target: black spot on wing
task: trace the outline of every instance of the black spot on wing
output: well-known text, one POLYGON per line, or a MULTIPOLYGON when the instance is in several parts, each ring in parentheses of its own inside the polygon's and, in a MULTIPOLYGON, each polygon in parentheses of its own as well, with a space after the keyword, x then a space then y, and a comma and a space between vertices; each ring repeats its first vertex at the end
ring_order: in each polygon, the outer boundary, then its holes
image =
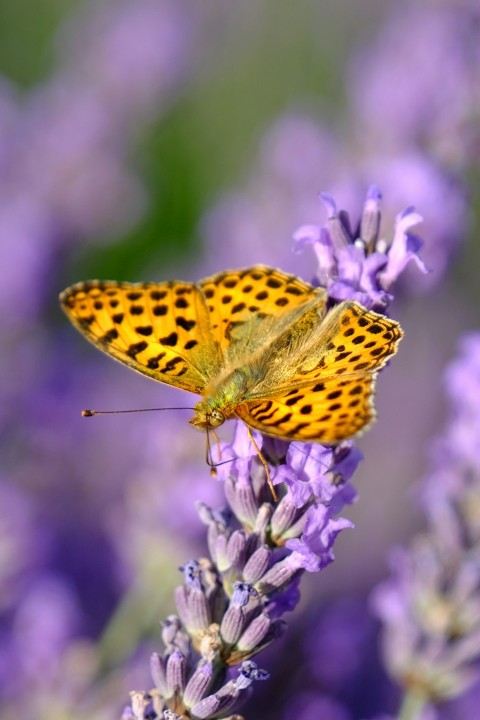
POLYGON ((136 328, 135 326, 135 331, 139 334, 144 336, 148 336, 152 335, 153 331, 153 327, 151 326, 137 326, 136 328))
POLYGON ((194 320, 187 320, 186 318, 182 317, 177 317, 176 320, 176 324, 177 326, 182 328, 187 331, 189 331, 193 329, 196 325, 196 321, 194 320))
POLYGON ((131 344, 127 350, 126 353, 129 357, 136 358, 136 355, 140 353, 148 347, 148 343, 145 341, 139 341, 141 342, 131 344))
POLYGON ((169 335, 162 338, 159 338, 159 342, 163 345, 173 347, 177 344, 178 340, 178 335, 175 331, 169 334, 169 335))
POLYGON ((144 306, 134 304, 130 306, 130 313, 133 315, 139 315, 143 314, 144 310, 144 306))
POLYGON ((194 339, 191 339, 185 344, 184 349, 188 350, 193 349, 197 344, 198 346, 198 341, 194 339))
POLYGON ((164 305, 156 305, 158 306, 154 306, 152 311, 154 316, 164 316, 167 314, 168 310, 168 306, 164 305))

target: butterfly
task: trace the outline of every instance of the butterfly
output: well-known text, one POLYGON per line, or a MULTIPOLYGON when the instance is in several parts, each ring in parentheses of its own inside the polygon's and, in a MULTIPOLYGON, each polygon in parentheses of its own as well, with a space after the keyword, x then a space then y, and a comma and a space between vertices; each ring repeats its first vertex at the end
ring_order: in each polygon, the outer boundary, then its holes
POLYGON ((328 311, 326 291, 276 269, 258 265, 250 268, 222 272, 195 283, 181 281, 134 283, 95 280, 74 284, 61 293, 60 302, 69 319, 84 336, 104 352, 133 369, 156 380, 202 396, 195 406, 191 424, 199 430, 215 429, 231 418, 240 418, 249 428, 277 438, 333 444, 355 435, 368 427, 375 417, 374 396, 377 373, 396 352, 403 333, 399 323, 347 299, 328 311))

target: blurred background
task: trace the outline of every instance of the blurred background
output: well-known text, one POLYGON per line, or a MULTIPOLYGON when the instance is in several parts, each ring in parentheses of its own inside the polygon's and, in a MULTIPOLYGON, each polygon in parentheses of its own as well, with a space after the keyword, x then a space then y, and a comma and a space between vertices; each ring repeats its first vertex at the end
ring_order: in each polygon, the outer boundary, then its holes
POLYGON ((478 232, 480 137, 480 14, 477 2, 450 0, 399 3, 376 0, 334 2, 258 0, 224 4, 218 0, 34 0, 28 4, 2 0, 0 7, 0 307, 2 331, 0 374, 1 473, 0 478, 0 692, 2 717, 117 719, 131 689, 149 688, 148 657, 153 648, 159 649, 159 621, 174 611, 172 591, 180 579, 177 566, 205 551, 204 532, 193 506, 194 499, 222 505, 222 490, 204 466, 204 440, 189 427, 185 415, 126 415, 83 420, 81 408, 139 408, 182 403, 182 394, 138 376, 96 351, 75 332, 58 308, 57 295, 69 283, 92 278, 127 280, 195 279, 222 269, 263 262, 311 278, 313 257, 293 255, 291 235, 298 225, 326 219, 317 192, 328 191, 357 219, 368 184, 375 182, 383 192, 383 237, 391 239, 395 214, 414 204, 422 216, 423 257, 431 273, 406 272, 390 312, 406 329, 399 355, 378 382, 378 425, 359 443, 366 457, 354 480, 361 498, 348 514, 357 526, 337 541, 336 562, 321 574, 305 579, 303 595, 288 634, 290 666, 283 665, 281 649, 259 660, 273 674, 244 713, 249 718, 288 718, 341 720, 370 717, 395 709, 395 691, 382 671, 367 597, 387 571, 388 548, 406 540, 421 524, 411 492, 428 466, 429 443, 445 422, 441 377, 463 331, 479 327, 478 232))

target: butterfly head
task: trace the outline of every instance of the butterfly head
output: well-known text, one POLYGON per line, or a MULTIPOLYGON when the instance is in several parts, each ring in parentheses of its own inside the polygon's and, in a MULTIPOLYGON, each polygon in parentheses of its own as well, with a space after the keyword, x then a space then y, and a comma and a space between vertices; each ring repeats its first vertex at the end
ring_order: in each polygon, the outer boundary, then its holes
POLYGON ((203 430, 213 429, 221 425, 225 422, 226 418, 225 414, 217 407, 206 400, 202 400, 194 407, 194 415, 189 422, 198 429, 203 430))

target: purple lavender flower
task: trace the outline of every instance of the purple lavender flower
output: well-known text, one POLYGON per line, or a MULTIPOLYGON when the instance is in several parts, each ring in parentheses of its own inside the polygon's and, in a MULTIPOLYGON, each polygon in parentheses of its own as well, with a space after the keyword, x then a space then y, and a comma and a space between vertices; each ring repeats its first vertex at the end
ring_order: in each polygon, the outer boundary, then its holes
POLYGON ((327 226, 306 225, 299 228, 294 236, 299 251, 310 245, 316 254, 318 265, 317 273, 319 284, 326 287, 330 297, 337 301, 352 298, 369 308, 383 311, 392 299, 389 289, 410 262, 414 262, 424 274, 427 269, 418 254, 422 244, 419 238, 411 233, 410 229, 422 221, 422 217, 411 207, 397 215, 393 239, 390 243, 380 237, 381 217, 380 205, 381 195, 376 186, 370 186, 358 228, 352 228, 349 217, 344 211, 337 211, 336 203, 327 193, 321 196, 328 213, 327 226))
POLYGON ((176 589, 176 598, 179 620, 171 617, 168 627, 178 629, 162 661, 156 656, 153 673, 160 696, 154 692, 135 694, 131 707, 135 717, 158 717, 167 708, 181 716, 186 712, 197 718, 224 717, 236 706, 241 694, 253 681, 268 677, 250 658, 276 640, 286 629, 280 614, 293 608, 298 597, 297 580, 302 571, 317 571, 333 560, 332 545, 337 533, 352 523, 335 517, 346 502, 352 502, 355 493, 344 491, 345 472, 349 475, 360 458, 350 446, 337 450, 328 450, 320 460, 299 443, 291 444, 286 455, 275 458, 275 444, 267 441, 262 447, 270 463, 283 462, 273 481, 280 483, 282 477, 289 477, 287 492, 275 507, 265 482, 263 468, 251 443, 247 444, 246 427, 238 423, 232 444, 222 446, 222 458, 232 458, 232 463, 218 467, 225 480, 225 491, 231 511, 228 515, 216 512, 204 504, 199 505, 200 518, 207 524, 210 559, 189 562, 183 567, 184 583, 176 589), (168 683, 168 669, 174 663, 179 663, 178 692, 174 695, 172 682, 168 683), (231 665, 240 667, 240 679, 226 681, 225 670, 231 665), (199 672, 202 679, 201 696, 196 692, 192 706, 187 689, 196 685, 199 672), (186 663, 195 669, 189 681, 180 669, 186 663), (211 666, 225 668, 213 683, 211 666), (194 664, 188 642, 201 658, 194 664), (208 667, 208 683, 204 676, 208 667), (345 462, 352 453, 352 462, 345 462))
MULTIPOLYGON (((182 566, 183 582, 175 592, 178 617, 169 617, 164 655, 154 656, 152 671, 156 690, 132 694, 132 707, 125 711, 123 718, 157 718, 173 713, 177 717, 210 718, 225 717, 235 710, 242 691, 254 680, 265 679, 266 675, 251 659, 285 632, 283 613, 293 610, 299 598, 298 582, 304 572, 317 572, 332 562, 334 540, 342 530, 353 527, 352 523, 338 514, 357 497, 349 482, 362 456, 349 440, 333 447, 272 440, 254 432, 254 444, 250 441, 245 424, 237 423, 232 443, 221 443, 217 473, 224 483, 228 508, 218 512, 205 503, 198 503, 199 516, 207 526, 209 557, 191 560, 182 566), (271 479, 279 494, 279 501, 275 502, 266 482, 266 474, 256 447, 260 450, 269 466, 271 479), (227 676, 227 668, 239 667, 240 676, 233 680, 227 676), (195 691, 190 698, 188 689, 198 687, 195 691)), ((300 239, 316 249, 321 237, 324 241, 318 253, 320 272, 332 304, 348 297, 361 298, 363 303, 383 310, 392 297, 388 290, 411 259, 424 269, 417 253, 420 243, 409 235, 408 229, 420 219, 411 209, 400 216, 393 242, 389 245, 379 240, 380 221, 379 192, 372 188, 369 192, 357 235, 353 235, 346 212, 337 213, 332 198, 326 199, 331 210, 327 227, 302 229, 300 239)))
POLYGON ((458 696, 480 679, 478 664, 480 657, 480 592, 478 559, 479 527, 476 510, 480 500, 480 404, 476 401, 480 396, 480 334, 476 333, 465 337, 460 346, 460 356, 450 366, 445 377, 451 409, 449 422, 443 435, 433 446, 430 470, 420 489, 420 497, 427 521, 427 530, 413 539, 409 549, 399 549, 392 555, 392 577, 377 589, 374 596, 374 605, 384 624, 384 654, 388 669, 404 690, 406 704, 416 699, 418 707, 433 705, 458 696))

